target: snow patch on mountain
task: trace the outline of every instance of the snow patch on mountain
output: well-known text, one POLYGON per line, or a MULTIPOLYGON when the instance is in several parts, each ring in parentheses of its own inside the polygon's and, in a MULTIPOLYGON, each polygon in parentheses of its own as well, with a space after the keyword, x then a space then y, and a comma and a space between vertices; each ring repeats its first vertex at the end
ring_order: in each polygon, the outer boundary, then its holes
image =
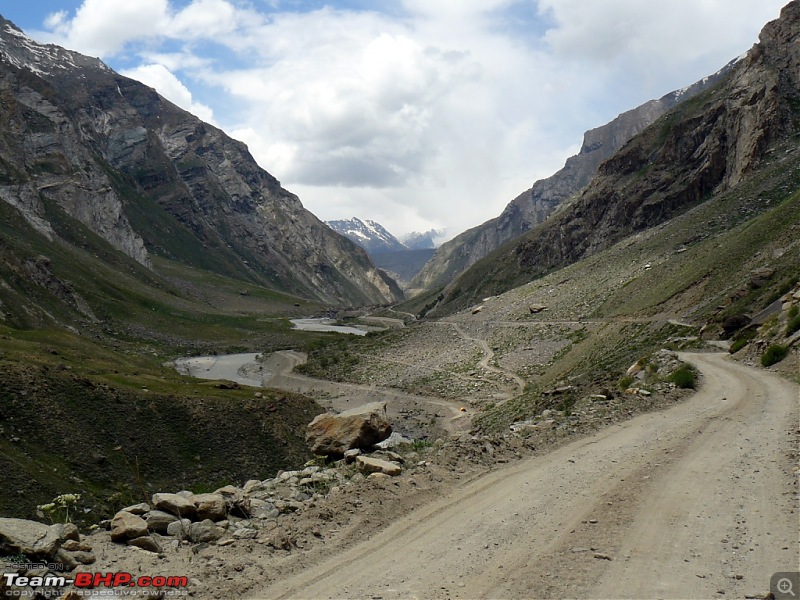
POLYGON ((43 45, 36 42, 10 22, 0 17, 0 55, 9 63, 18 68, 28 70, 40 76, 52 75, 57 72, 69 72, 78 68, 93 67, 108 71, 112 71, 101 60, 84 56, 55 45, 43 45))
POLYGON ((327 221, 327 224, 335 231, 361 246, 369 253, 373 254, 405 250, 408 248, 385 228, 381 224, 371 220, 362 220, 354 216, 352 219, 327 221))

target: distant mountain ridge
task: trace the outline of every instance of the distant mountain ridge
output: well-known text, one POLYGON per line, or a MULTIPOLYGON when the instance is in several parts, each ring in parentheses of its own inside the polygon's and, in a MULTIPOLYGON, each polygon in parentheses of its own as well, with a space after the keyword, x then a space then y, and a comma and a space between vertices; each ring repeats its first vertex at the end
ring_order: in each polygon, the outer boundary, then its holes
POLYGON ((425 232, 412 232, 404 236, 402 239, 403 244, 410 249, 415 250, 424 250, 435 249, 437 246, 436 239, 441 238, 444 234, 444 230, 431 229, 425 232))
POLYGON ((509 203, 499 216, 464 232, 442 245, 414 279, 410 287, 416 291, 430 290, 443 286, 470 266, 506 242, 521 235, 544 221, 561 205, 580 192, 590 181, 603 161, 607 160, 631 139, 672 108, 716 84, 740 59, 735 59, 716 73, 689 86, 665 95, 659 99, 649 101, 634 109, 624 112, 607 124, 586 132, 579 153, 567 159, 565 166, 553 175, 536 183, 509 203))
POLYGON ((350 219, 326 221, 326 223, 336 232, 346 237, 366 250, 371 256, 382 253, 406 250, 406 246, 380 224, 372 220, 364 220, 354 217, 350 219))
MULTIPOLYGON (((10 22, 0 17, 0 163, 0 201, 23 218, 30 231, 19 236, 41 235, 52 244, 48 254, 58 252, 59 244, 78 244, 65 231, 79 226, 86 228, 79 236, 94 236, 150 270, 157 257, 332 305, 343 306, 390 303, 403 297, 395 282, 375 268, 361 248, 335 233, 303 207, 298 197, 280 186, 280 182, 256 164, 245 145, 160 97, 153 89, 116 73, 98 60, 52 45, 37 44, 10 22)), ((0 267, 26 260, 24 242, 0 254, 0 267)))
POLYGON ((434 253, 435 242, 434 238, 441 233, 433 229, 423 233, 413 232, 407 235, 402 242, 379 223, 371 220, 364 220, 354 217, 350 219, 328 221, 327 224, 335 231, 359 245, 367 251, 375 265, 382 269, 404 289, 408 288, 412 279, 428 261, 434 253))

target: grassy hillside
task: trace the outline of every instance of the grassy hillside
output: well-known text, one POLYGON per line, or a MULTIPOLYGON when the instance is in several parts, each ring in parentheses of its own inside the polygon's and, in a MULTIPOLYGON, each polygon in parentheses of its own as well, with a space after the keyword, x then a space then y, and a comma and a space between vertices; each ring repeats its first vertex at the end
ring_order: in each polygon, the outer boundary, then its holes
POLYGON ((127 345, 124 349, 68 332, 51 330, 16 330, 0 326, 0 466, 4 484, 0 490, 0 513, 4 516, 34 517, 35 506, 63 493, 81 493, 90 522, 128 503, 141 501, 157 490, 207 489, 252 478, 272 476, 279 469, 300 465, 310 458, 303 437, 305 426, 322 408, 303 396, 264 390, 258 398, 253 388, 225 389, 216 382, 202 382, 181 376, 162 363, 168 358, 152 347, 127 345))

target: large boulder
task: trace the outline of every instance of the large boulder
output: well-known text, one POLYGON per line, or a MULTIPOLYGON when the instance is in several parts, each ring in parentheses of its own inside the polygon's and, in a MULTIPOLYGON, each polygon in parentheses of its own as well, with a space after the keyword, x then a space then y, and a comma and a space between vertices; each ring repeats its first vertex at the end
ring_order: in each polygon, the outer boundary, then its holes
POLYGON ((188 519, 181 519, 171 523, 167 527, 167 535, 178 538, 182 540, 188 538, 190 529, 192 522, 188 519))
POLYGON ((203 493, 193 495, 192 500, 197 510, 197 519, 202 520, 209 519, 213 521, 218 521, 224 519, 227 514, 226 498, 221 494, 213 493, 203 493))
POLYGON ((179 520, 179 518, 173 514, 158 510, 152 510, 144 516, 149 530, 159 533, 167 533, 167 528, 171 523, 179 520))
POLYGON ((244 518, 248 518, 250 514, 250 499, 245 496, 243 489, 228 485, 217 490, 213 494, 220 494, 225 500, 227 513, 230 515, 244 518))
POLYGON ((123 542, 143 536, 149 535, 147 523, 142 517, 123 511, 119 511, 113 518, 111 522, 111 540, 117 542, 123 542))
POLYGON ((758 268, 750 272, 750 284, 752 288, 760 288, 767 284, 770 279, 775 275, 775 269, 769 268, 758 268))
POLYGON ((192 518, 196 516, 197 508, 192 500, 178 494, 166 493, 157 493, 152 496, 152 504, 156 509, 184 518, 192 518))
POLYGON ((725 333, 726 338, 731 336, 738 331, 746 327, 751 323, 751 319, 747 315, 741 314, 738 314, 727 317, 722 323, 722 327, 725 333))
POLYGON ((209 518, 200 522, 194 523, 191 524, 189 530, 189 539, 193 542, 197 543, 208 542, 213 542, 218 540, 224 535, 225 530, 217 526, 209 518))
POLYGON ((51 558, 59 549, 62 541, 59 528, 28 520, 12 518, 0 518, 0 554, 14 554, 21 553, 33 558, 51 558))
POLYGON ((366 473, 381 473, 386 475, 395 476, 399 475, 402 471, 402 467, 398 463, 365 456, 358 456, 355 461, 358 469, 366 473))
POLYGON ((389 437, 392 432, 392 427, 387 418, 385 402, 374 402, 337 414, 325 414, 319 415, 307 426, 306 441, 314 454, 341 457, 346 450, 357 448, 367 449, 389 437))
POLYGON ((149 535, 145 536, 139 537, 130 540, 126 543, 130 546, 134 546, 153 553, 160 553, 163 551, 161 546, 156 539, 149 535))

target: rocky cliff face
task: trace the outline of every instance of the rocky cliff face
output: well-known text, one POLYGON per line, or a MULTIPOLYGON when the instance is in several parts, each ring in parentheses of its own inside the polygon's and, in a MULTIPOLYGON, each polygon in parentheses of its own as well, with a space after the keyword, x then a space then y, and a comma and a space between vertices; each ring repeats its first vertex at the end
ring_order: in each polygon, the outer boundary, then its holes
POLYGON ((580 192, 590 181, 603 161, 608 159, 634 137, 672 108, 713 86, 731 70, 738 58, 713 75, 685 88, 670 93, 657 100, 652 100, 636 108, 621 114, 610 123, 586 132, 580 152, 567 160, 563 168, 550 177, 536 182, 532 186, 509 203, 501 215, 463 233, 441 246, 413 281, 411 287, 417 290, 433 289, 446 284, 470 266, 506 242, 521 235, 546 220, 555 209, 580 192))
POLYGON ((800 126, 800 3, 796 0, 784 8, 780 18, 764 27, 759 41, 722 82, 669 111, 600 166, 595 178, 571 205, 517 240, 504 246, 466 272, 449 287, 438 310, 446 312, 485 296, 515 287, 545 273, 595 253, 638 231, 658 225, 691 206, 742 183, 783 144, 793 144, 800 126))
POLYGON ((374 267, 363 250, 333 231, 303 208, 298 198, 281 187, 279 182, 255 163, 246 146, 163 99, 152 89, 115 73, 99 61, 57 47, 36 44, 7 20, 0 19, 0 199, 17 209, 31 226, 50 239, 57 237, 55 221, 72 218, 120 251, 148 267, 153 254, 331 304, 344 305, 393 302, 403 295, 394 282, 374 267))

